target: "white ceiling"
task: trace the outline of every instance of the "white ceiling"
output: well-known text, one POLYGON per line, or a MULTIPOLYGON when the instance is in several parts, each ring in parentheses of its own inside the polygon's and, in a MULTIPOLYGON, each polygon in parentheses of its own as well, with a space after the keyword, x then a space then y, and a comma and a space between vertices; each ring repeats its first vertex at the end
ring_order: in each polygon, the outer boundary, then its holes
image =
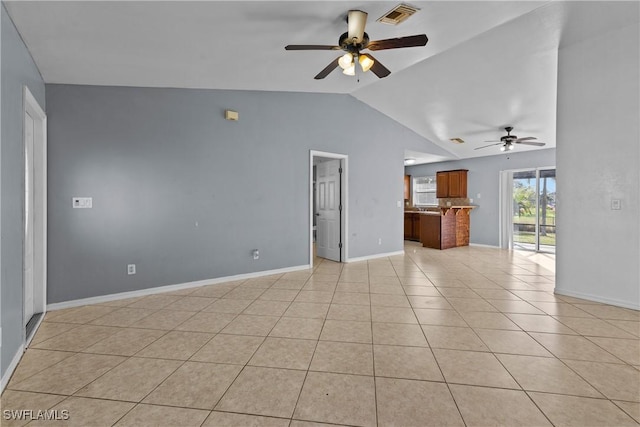
MULTIPOLYGON (((374 1, 255 1, 99 1, 7 1, 5 5, 47 83, 159 87, 170 87, 348 93, 406 126, 451 154, 411 152, 421 162, 500 154, 498 147, 474 151, 486 141, 500 138, 504 126, 513 124, 517 136, 536 136, 550 147, 555 147, 555 113, 557 74, 557 47, 562 43, 578 41, 592 34, 638 21, 638 17, 616 12, 609 2, 475 1, 411 1, 422 10, 397 27, 378 23, 376 19, 400 2, 374 1), (286 44, 337 44, 338 36, 347 30, 345 19, 348 9, 360 9, 370 13, 366 29, 372 40, 426 33, 429 38, 428 46, 375 52, 375 57, 393 72, 389 77, 380 80, 368 72, 359 81, 335 71, 320 82, 312 77, 339 55, 331 51, 284 51, 286 44), (464 139, 466 144, 455 145, 448 140, 455 137, 464 139)), ((518 146, 519 151, 534 148, 518 146)))

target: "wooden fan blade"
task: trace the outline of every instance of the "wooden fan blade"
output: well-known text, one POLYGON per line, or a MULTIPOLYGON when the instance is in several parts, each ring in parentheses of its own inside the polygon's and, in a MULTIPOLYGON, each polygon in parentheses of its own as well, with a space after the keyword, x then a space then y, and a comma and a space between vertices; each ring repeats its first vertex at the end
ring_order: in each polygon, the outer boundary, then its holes
POLYGON ((360 54, 367 57, 373 61, 375 63, 371 66, 370 71, 371 71, 379 78, 383 78, 391 74, 391 71, 389 70, 370 54, 360 54))
POLYGON ((368 44, 367 49, 375 51, 377 50, 390 49, 402 48, 409 47, 415 47, 427 45, 428 39, 425 33, 420 35, 417 35, 397 38, 373 41, 368 44))
POLYGON ((287 45, 286 47, 285 45, 285 50, 338 50, 342 49, 338 46, 326 45, 287 45))
POLYGON ((536 146, 543 146, 547 144, 540 142, 531 142, 516 140, 515 142, 519 144, 525 145, 536 146))
POLYGON ((536 140, 538 138, 534 137, 524 137, 522 138, 518 138, 514 141, 517 142, 532 140, 536 140))
POLYGON ((319 73, 313 78, 317 80, 322 79, 323 79, 328 75, 336 68, 337 68, 339 64, 338 63, 339 58, 337 58, 333 61, 319 73))
POLYGON ((497 145, 499 145, 503 144, 502 142, 498 142, 498 143, 486 145, 487 146, 483 146, 475 148, 474 150, 476 150, 489 147, 497 145))

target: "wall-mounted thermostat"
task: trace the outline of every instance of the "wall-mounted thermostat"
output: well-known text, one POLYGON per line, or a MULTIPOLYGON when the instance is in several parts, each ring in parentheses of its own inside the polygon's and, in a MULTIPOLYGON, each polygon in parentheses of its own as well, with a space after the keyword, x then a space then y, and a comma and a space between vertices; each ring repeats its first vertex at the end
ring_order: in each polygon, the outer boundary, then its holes
POLYGON ((92 208, 92 198, 90 197, 73 197, 72 200, 72 204, 73 208, 92 208))

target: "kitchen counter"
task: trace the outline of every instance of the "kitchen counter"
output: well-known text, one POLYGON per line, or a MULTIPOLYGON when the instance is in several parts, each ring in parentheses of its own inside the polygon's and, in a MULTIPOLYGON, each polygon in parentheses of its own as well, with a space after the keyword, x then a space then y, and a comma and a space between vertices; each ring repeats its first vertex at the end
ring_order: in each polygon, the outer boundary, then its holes
POLYGON ((454 205, 450 206, 443 206, 424 208, 426 210, 405 210, 404 213, 407 214, 417 214, 440 215, 448 210, 453 209, 473 209, 477 207, 476 205, 454 205))
POLYGON ((451 206, 435 206, 419 208, 423 210, 407 209, 404 212, 404 240, 420 241, 425 247, 425 238, 424 231, 430 231, 428 247, 435 247, 444 249, 446 247, 460 246, 468 244, 469 212, 477 206, 473 205, 453 205, 451 206), (432 229, 435 222, 446 224, 447 228, 443 229, 440 225, 437 230, 432 229), (446 236, 444 243, 434 244, 436 240, 440 241, 442 236, 446 236), (428 221, 429 226, 422 220, 425 218, 432 218, 436 221, 428 221), (453 239, 449 236, 452 232, 454 234, 453 239), (446 233, 440 233, 445 229, 446 233))

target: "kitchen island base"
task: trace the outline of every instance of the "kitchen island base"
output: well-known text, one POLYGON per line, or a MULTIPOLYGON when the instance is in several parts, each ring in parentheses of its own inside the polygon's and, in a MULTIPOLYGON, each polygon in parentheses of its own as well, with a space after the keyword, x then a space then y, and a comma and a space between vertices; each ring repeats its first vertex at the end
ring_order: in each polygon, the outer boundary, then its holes
POLYGON ((420 216, 420 240, 424 247, 439 249, 446 249, 454 247, 469 245, 470 220, 470 211, 474 206, 459 206, 454 207, 444 207, 440 208, 440 212, 434 212, 422 213, 420 216))

